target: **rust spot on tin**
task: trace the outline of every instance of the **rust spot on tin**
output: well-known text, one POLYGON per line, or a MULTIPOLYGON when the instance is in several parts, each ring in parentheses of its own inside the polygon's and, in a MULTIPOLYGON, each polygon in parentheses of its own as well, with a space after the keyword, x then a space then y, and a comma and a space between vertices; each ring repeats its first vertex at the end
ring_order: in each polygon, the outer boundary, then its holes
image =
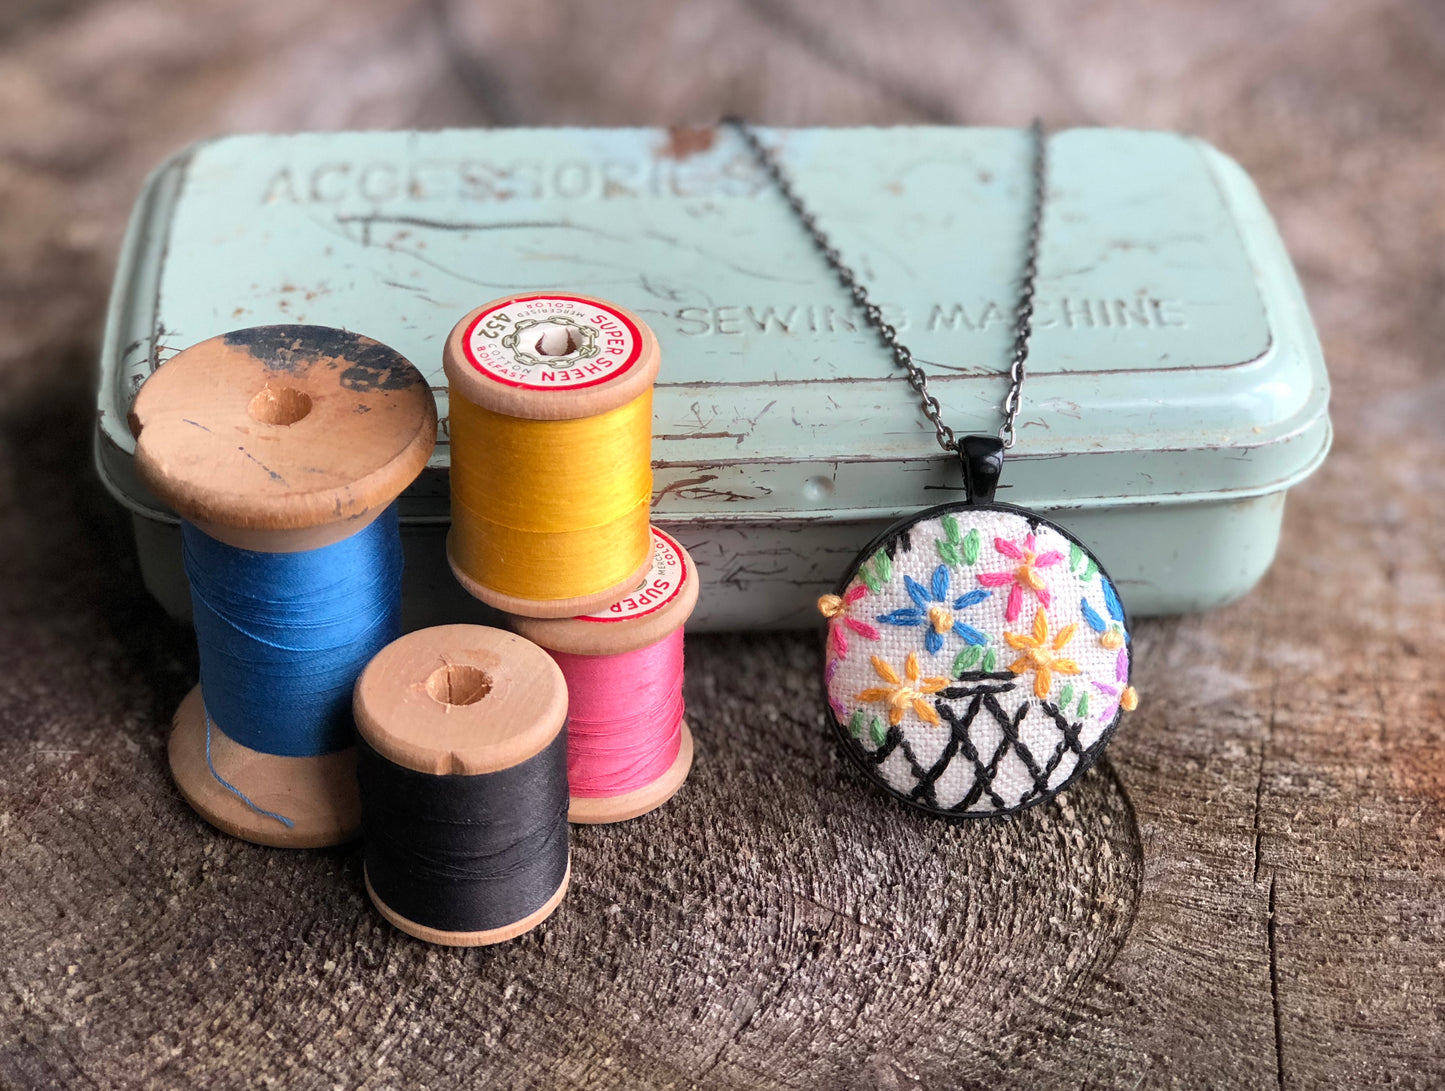
POLYGON ((711 149, 716 140, 716 129, 710 126, 704 127, 669 127, 667 143, 659 153, 664 157, 682 160, 711 149))

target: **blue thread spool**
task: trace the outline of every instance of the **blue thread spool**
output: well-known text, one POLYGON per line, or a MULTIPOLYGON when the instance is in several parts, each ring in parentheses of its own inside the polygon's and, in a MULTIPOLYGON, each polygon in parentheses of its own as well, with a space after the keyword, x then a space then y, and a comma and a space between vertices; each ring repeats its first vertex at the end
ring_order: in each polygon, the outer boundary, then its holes
POLYGON ((141 388, 130 413, 138 469, 145 485, 180 514, 201 658, 201 682, 177 708, 169 750, 172 773, 187 801, 213 825, 245 840, 282 847, 316 847, 348 841, 360 829, 349 691, 368 659, 399 632, 400 547, 395 500, 423 468, 436 441, 436 406, 423 376, 399 354, 376 341, 327 326, 271 326, 235 331, 190 347, 159 368, 141 388))

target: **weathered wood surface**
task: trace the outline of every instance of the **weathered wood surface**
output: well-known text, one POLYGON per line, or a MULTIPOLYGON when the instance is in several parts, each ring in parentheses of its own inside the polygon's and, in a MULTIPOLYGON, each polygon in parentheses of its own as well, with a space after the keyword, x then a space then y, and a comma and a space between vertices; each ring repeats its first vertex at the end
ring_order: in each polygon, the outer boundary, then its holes
POLYGON ((417 6, 398 0, 262 0, 174 7, 159 0, 12 1, 0 9, 0 843, 0 1087, 199 1087, 956 1088, 1441 1086, 1445 1080, 1445 752, 1439 641, 1445 626, 1445 377, 1440 370, 1445 239, 1445 20, 1438 6, 1398 2, 1031 5, 744 0, 606 5, 575 0, 417 6), (1048 120, 1175 127, 1199 132, 1241 160, 1260 182, 1305 278, 1335 378, 1336 452, 1291 499, 1281 560, 1251 597, 1212 615, 1140 625, 1137 681, 1146 698, 1098 772, 1060 804, 993 825, 951 829, 905 816, 842 771, 820 726, 811 637, 696 640, 687 692, 701 755, 692 782, 664 812, 624 828, 576 831, 574 893, 538 933, 502 949, 460 952, 423 947, 386 926, 364 901, 355 850, 286 854, 216 836, 183 805, 164 770, 165 722, 195 672, 190 642, 139 591, 126 522, 89 475, 90 375, 107 284, 125 213, 146 168, 185 140, 239 128, 705 120, 732 109, 776 123, 1048 120))

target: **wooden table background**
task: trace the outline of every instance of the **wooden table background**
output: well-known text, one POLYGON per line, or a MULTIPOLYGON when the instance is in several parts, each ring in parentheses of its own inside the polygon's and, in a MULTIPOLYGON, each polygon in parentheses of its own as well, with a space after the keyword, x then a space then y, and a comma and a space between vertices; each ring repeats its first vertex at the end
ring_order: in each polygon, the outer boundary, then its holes
POLYGON ((1445 588, 1445 374, 1445 8, 1390 0, 1043 4, 765 0, 534 2, 11 0, 0 6, 0 894, 0 1085, 6 1088, 963 1088, 1445 1086, 1445 588), (128 207, 148 167, 186 141, 231 130, 504 124, 704 122, 730 110, 778 124, 902 122, 1108 124, 1192 130, 1239 159, 1259 182, 1303 275, 1333 375, 1336 449, 1322 471, 1291 495, 1279 561, 1254 594, 1214 614, 1139 625, 1138 683, 1145 697, 1097 773, 1062 801, 1008 822, 954 829, 909 817, 842 771, 820 724, 813 635, 695 639, 687 692, 702 757, 677 803, 642 823, 576 832, 573 894, 543 929, 500 950, 449 951, 416 944, 383 924, 363 898, 356 850, 285 854, 217 836, 180 801, 164 768, 166 721, 196 670, 191 640, 141 593, 127 523, 89 470, 93 370, 106 291, 128 207))

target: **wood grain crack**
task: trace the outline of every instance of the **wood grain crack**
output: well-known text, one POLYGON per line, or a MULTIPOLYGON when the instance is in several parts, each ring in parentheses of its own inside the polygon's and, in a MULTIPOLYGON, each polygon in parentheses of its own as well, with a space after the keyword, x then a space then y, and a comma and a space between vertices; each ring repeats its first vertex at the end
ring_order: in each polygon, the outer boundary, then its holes
POLYGON ((1278 967, 1276 933, 1276 876, 1272 873, 1269 890, 1267 928, 1270 988, 1273 1021, 1277 1083, 1280 1091, 1286 1087, 1285 1068, 1283 1050, 1282 1020, 1279 996, 1278 967))
POLYGON ((1253 812, 1253 881, 1257 884, 1261 881, 1263 833, 1261 823, 1266 760, 1272 744, 1276 725, 1278 703, 1277 699, 1278 679, 1276 678, 1270 687, 1269 712, 1265 730, 1260 741, 1256 778, 1256 789, 1253 812))

